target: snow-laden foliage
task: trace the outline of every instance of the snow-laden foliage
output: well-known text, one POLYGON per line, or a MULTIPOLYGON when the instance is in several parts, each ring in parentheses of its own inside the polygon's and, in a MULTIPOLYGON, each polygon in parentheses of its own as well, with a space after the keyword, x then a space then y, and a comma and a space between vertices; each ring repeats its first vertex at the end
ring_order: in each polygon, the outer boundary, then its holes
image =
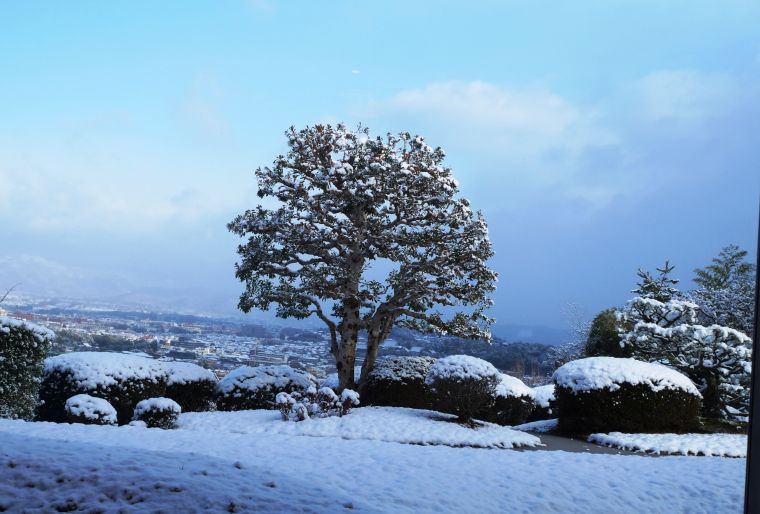
POLYGON ((458 197, 458 185, 444 162, 444 151, 428 146, 422 138, 405 133, 372 138, 366 129, 351 131, 342 126, 318 125, 286 132, 289 152, 275 160, 272 166, 256 170, 259 197, 278 201, 276 208, 256 207, 235 218, 228 229, 244 239, 238 250, 241 258, 235 275, 247 286, 238 303, 243 312, 275 306, 279 317, 305 318, 315 315, 327 325, 340 378, 340 388, 352 387, 358 332, 367 331, 368 341, 361 382, 373 368, 379 346, 387 337, 395 324, 423 331, 489 340, 491 319, 485 314, 498 275, 485 262, 493 255, 486 224, 481 214, 472 211, 468 201, 458 197), (375 262, 392 265, 384 281, 368 277, 368 272, 375 262), (449 316, 451 307, 468 307, 449 316))
POLYGON ((0 316, 0 418, 14 418, 31 419, 36 406, 43 368, 43 360, 55 335, 45 328, 22 320, 0 316))
POLYGON ((212 407, 218 381, 215 374, 211 371, 195 364, 187 362, 169 361, 162 361, 162 365, 169 371, 165 395, 181 405, 183 412, 203 411, 208 410, 212 407))
POLYGON ((295 392, 291 393, 279 392, 275 401, 284 421, 301 421, 312 418, 321 418, 333 416, 343 416, 349 413, 351 408, 359 405, 359 394, 353 390, 344 389, 339 396, 330 387, 323 387, 318 390, 312 386, 304 393, 295 392))
POLYGON ((544 408, 550 408, 550 402, 555 401, 555 386, 554 383, 536 387, 533 388, 534 397, 537 407, 544 408))
MULTIPOLYGON (((700 306, 690 301, 680 299, 681 293, 669 285, 665 294, 641 287, 642 295, 631 300, 625 309, 618 314, 621 325, 621 345, 631 349, 633 356, 639 359, 666 364, 688 375, 697 385, 703 397, 703 411, 706 417, 743 420, 748 414, 752 343, 749 337, 733 329, 718 325, 703 326, 698 324, 700 306)), ((673 268, 665 266, 668 272, 673 268)))
POLYGON ((169 398, 159 397, 140 401, 135 408, 133 417, 133 421, 141 421, 145 423, 148 428, 154 428, 171 429, 177 427, 177 420, 181 412, 181 408, 179 404, 169 398))
POLYGON ((298 370, 286 365, 256 366, 255 367, 245 366, 237 368, 224 377, 219 383, 218 390, 224 393, 230 393, 237 389, 254 392, 284 389, 293 386, 306 390, 315 384, 316 380, 311 374, 298 370))
POLYGON ((733 244, 721 249, 719 256, 713 259, 711 264, 702 269, 695 269, 697 276, 693 281, 701 287, 689 293, 689 297, 700 306, 700 323, 706 325, 716 324, 729 327, 746 334, 751 334, 754 327, 754 309, 755 265, 744 261, 748 252, 733 244))
POLYGON ((55 356, 45 359, 44 371, 46 375, 57 372, 70 374, 71 380, 76 386, 87 389, 112 386, 129 379, 138 380, 146 380, 165 383, 169 375, 169 371, 163 363, 154 359, 131 354, 104 352, 73 352, 55 356))
POLYGON ((700 395, 699 391, 688 377, 669 367, 660 364, 644 362, 629 358, 597 357, 591 357, 570 362, 564 365, 555 371, 553 378, 556 385, 570 390, 576 393, 593 390, 604 389, 615 391, 623 384, 637 385, 641 384, 656 392, 666 389, 677 389, 696 396, 700 395))
POLYGON ((475 357, 464 355, 454 355, 439 359, 431 367, 425 379, 425 383, 430 389, 434 395, 436 406, 443 411, 458 415, 461 421, 471 421, 476 414, 491 405, 496 393, 496 389, 502 378, 501 374, 493 365, 486 361, 475 357))
POLYGON ((66 415, 64 408, 65 401, 72 396, 80 393, 103 398, 110 402, 117 411, 119 424, 127 424, 131 418, 136 404, 142 399, 164 395, 169 371, 160 361, 136 355, 104 352, 72 352, 45 359, 44 375, 40 390, 41 403, 37 409, 36 415, 40 420, 59 422, 65 421, 66 415))
POLYGON ((194 363, 178 361, 161 361, 161 365, 168 370, 169 374, 167 381, 167 385, 180 385, 192 382, 207 381, 217 383, 216 375, 210 370, 204 368, 194 363))
POLYGON ((494 393, 496 397, 526 397, 531 399, 535 399, 534 390, 528 386, 518 378, 505 374, 501 374, 499 383, 497 385, 494 393))
POLYGON ((255 367, 243 366, 234 370, 224 377, 218 384, 216 399, 217 407, 221 410, 274 409, 277 394, 281 392, 290 393, 297 392, 301 394, 316 386, 318 382, 314 376, 304 371, 298 370, 286 365, 272 365, 255 367))
POLYGON ((749 337, 735 330, 717 325, 707 326, 683 324, 674 327, 662 328, 658 324, 638 322, 624 340, 632 345, 635 355, 664 362, 686 373, 695 381, 703 395, 703 403, 705 414, 709 417, 720 417, 726 419, 746 419, 749 413, 749 407, 752 343, 749 337))
POLYGON ((104 425, 113 425, 117 424, 117 413, 114 407, 106 400, 85 394, 78 394, 68 399, 65 404, 65 408, 69 421, 73 423, 78 423, 104 425))
POLYGON ((436 361, 434 357, 395 356, 380 360, 369 376, 369 380, 403 382, 418 381, 424 381, 430 368, 436 361))
POLYGON ((474 380, 487 379, 495 379, 497 384, 501 379, 501 373, 489 362, 476 357, 465 355, 451 355, 437 360, 430 368, 425 380, 426 384, 431 385, 438 379, 456 380, 461 381, 472 379, 474 380))

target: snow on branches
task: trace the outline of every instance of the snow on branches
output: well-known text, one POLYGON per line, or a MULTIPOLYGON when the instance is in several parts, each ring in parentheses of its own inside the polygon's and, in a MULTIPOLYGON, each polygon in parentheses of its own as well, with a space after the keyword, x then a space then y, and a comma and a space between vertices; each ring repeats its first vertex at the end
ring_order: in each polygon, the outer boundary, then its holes
POLYGON ((278 157, 271 166, 257 169, 258 196, 279 201, 275 208, 256 207, 235 218, 227 227, 244 240, 238 250, 241 258, 235 275, 246 284, 238 306, 245 312, 275 306, 278 317, 304 318, 315 315, 327 325, 331 335, 331 349, 336 358, 342 387, 352 387, 357 333, 365 329, 368 334, 368 354, 362 378, 371 370, 378 347, 396 324, 422 331, 485 339, 489 339, 491 319, 485 314, 498 275, 485 264, 493 254, 486 224, 481 214, 472 211, 466 199, 457 198, 458 186, 449 169, 443 165, 444 151, 428 146, 421 137, 404 133, 371 138, 367 129, 349 130, 342 126, 319 125, 286 131, 289 153, 278 157), (367 271, 378 261, 391 265, 384 281, 369 278, 367 271), (448 316, 449 307, 468 307, 448 316))
MULTIPOLYGON (((621 345, 632 347, 634 357, 652 362, 660 362, 687 374, 698 386, 703 396, 703 409, 706 416, 727 419, 744 419, 748 414, 752 343, 749 337, 739 331, 716 324, 705 326, 697 324, 700 306, 692 302, 680 299, 681 293, 668 284, 666 294, 655 288, 638 288, 641 295, 629 301, 625 309, 617 314, 621 324, 621 345)), ((667 273, 673 269, 666 264, 667 273)))

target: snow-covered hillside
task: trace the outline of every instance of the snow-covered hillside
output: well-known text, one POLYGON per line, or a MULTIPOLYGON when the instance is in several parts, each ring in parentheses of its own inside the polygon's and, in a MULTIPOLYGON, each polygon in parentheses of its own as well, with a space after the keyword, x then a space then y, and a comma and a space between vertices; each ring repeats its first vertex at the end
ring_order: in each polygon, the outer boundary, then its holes
MULTIPOLYGON (((578 454, 560 451, 494 449, 406 444, 377 440, 383 432, 400 434, 402 426, 383 428, 368 409, 357 409, 344 418, 317 419, 296 423, 279 421, 274 412, 198 413, 181 416, 179 429, 171 430, 105 426, 58 424, 0 420, 0 511, 53 511, 61 509, 190 512, 344 512, 527 512, 599 513, 618 512, 741 512, 745 461, 741 459, 578 454)), ((449 422, 422 417, 416 430, 426 433, 456 429, 449 422)), ((404 408, 391 415, 404 417, 404 408)))

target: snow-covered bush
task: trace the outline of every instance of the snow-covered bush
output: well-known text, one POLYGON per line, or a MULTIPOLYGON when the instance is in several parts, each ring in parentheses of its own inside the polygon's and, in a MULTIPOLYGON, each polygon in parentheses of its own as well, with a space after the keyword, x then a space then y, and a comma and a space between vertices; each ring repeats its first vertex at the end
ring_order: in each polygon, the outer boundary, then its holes
POLYGON ((74 352, 45 359, 44 373, 40 391, 41 404, 37 410, 37 417, 44 421, 64 422, 67 418, 64 406, 67 399, 78 394, 87 394, 107 400, 117 411, 119 425, 129 423, 136 405, 140 400, 163 395, 165 391, 168 372, 161 362, 149 358, 126 354, 103 352, 74 352))
POLYGON ((431 366, 425 379, 425 383, 433 393, 436 406, 439 410, 457 415, 461 421, 471 421, 476 414, 489 405, 501 380, 501 374, 491 363, 475 357, 463 355, 454 355, 439 359, 431 366))
POLYGON ((361 389, 362 401, 364 405, 390 406, 428 409, 433 407, 431 394, 425 383, 425 378, 431 367, 435 363, 435 359, 431 357, 414 357, 400 356, 398 357, 390 357, 379 361, 367 377, 366 382, 361 389))
POLYGON ((528 418, 528 421, 536 421, 557 418, 558 410, 556 405, 555 390, 555 386, 554 383, 536 387, 533 388, 535 405, 534 409, 528 418))
POLYGON ((0 316, 0 418, 12 418, 31 419, 37 404, 38 392, 43 368, 42 363, 54 337, 52 332, 42 327, 21 320, 0 316))
POLYGON ((78 394, 68 399, 65 404, 65 410, 69 422, 74 423, 105 425, 117 425, 117 413, 113 406, 106 400, 85 394, 78 394))
POLYGON ((488 405, 479 412, 476 416, 480 419, 502 425, 516 425, 525 423, 535 406, 533 390, 517 378, 502 373, 499 382, 496 387, 492 398, 488 405))
POLYGON ((339 396, 330 387, 323 387, 318 390, 311 386, 305 393, 294 392, 290 393, 283 392, 277 393, 275 402, 282 415, 283 420, 300 421, 316 417, 321 418, 331 416, 343 416, 349 413, 352 407, 359 405, 359 394, 352 390, 344 389, 339 396))
POLYGON ((182 411, 180 405, 173 400, 163 397, 157 397, 140 401, 135 407, 132 421, 141 421, 145 423, 148 428, 154 428, 171 429, 176 427, 177 420, 182 411))
POLYGON ((305 393, 312 387, 316 387, 317 383, 315 377, 308 373, 285 365, 252 367, 244 366, 233 370, 218 383, 215 399, 219 410, 227 411, 257 409, 276 409, 276 395, 281 392, 290 393, 305 393))
POLYGON ((187 362, 167 361, 162 363, 168 371, 168 376, 165 396, 177 402, 181 407, 183 412, 190 412, 207 411, 213 404, 213 398, 216 391, 218 380, 213 372, 195 364, 187 362))
POLYGON ((611 432, 685 432, 697 428, 701 395, 689 378, 673 369, 659 364, 642 362, 629 358, 593 357, 569 362, 558 369, 554 374, 556 401, 559 411, 559 430, 574 433, 611 432))

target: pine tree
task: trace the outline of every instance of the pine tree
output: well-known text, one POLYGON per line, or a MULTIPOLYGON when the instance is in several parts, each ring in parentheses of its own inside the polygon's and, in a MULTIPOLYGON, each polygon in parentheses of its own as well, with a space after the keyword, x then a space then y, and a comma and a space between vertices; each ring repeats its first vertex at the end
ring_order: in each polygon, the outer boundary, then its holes
MULTIPOLYGON (((752 348, 750 339, 742 333, 728 327, 717 325, 704 326, 697 323, 699 306, 692 302, 680 299, 681 293, 672 286, 676 283, 671 278, 670 282, 660 281, 661 288, 640 288, 633 290, 647 295, 634 298, 617 316, 622 325, 621 334, 623 345, 631 350, 633 356, 638 359, 666 364, 684 373, 696 383, 703 396, 703 412, 706 417, 731 420, 743 419, 748 415, 752 348)), ((667 265, 661 272, 660 277, 665 276, 664 270, 673 270, 667 265)))
POLYGON ((302 319, 314 315, 326 324, 330 335, 330 349, 336 361, 340 388, 354 388, 354 371, 358 333, 367 332, 367 351, 359 382, 363 382, 376 361, 378 349, 395 324, 417 330, 478 339, 490 339, 490 319, 485 313, 498 275, 485 263, 493 255, 486 224, 481 214, 472 212, 468 200, 457 198, 458 186, 449 169, 443 165, 444 152, 407 133, 371 138, 367 129, 349 131, 343 126, 318 125, 300 130, 287 130, 289 153, 276 159, 272 166, 257 169, 258 197, 276 201, 277 207, 258 206, 237 217, 227 228, 244 239, 238 250, 240 257, 236 274, 246 287, 238 302, 241 310, 276 308, 277 317, 302 319), (380 272, 389 269, 382 280, 380 272))
POLYGON ((689 292, 689 297, 700 306, 700 321, 704 324, 717 324, 730 327, 746 334, 751 334, 754 326, 754 308, 755 266, 744 261, 748 252, 733 244, 722 249, 718 257, 712 259, 712 264, 700 269, 695 269, 696 277, 693 281, 701 287, 689 292))

